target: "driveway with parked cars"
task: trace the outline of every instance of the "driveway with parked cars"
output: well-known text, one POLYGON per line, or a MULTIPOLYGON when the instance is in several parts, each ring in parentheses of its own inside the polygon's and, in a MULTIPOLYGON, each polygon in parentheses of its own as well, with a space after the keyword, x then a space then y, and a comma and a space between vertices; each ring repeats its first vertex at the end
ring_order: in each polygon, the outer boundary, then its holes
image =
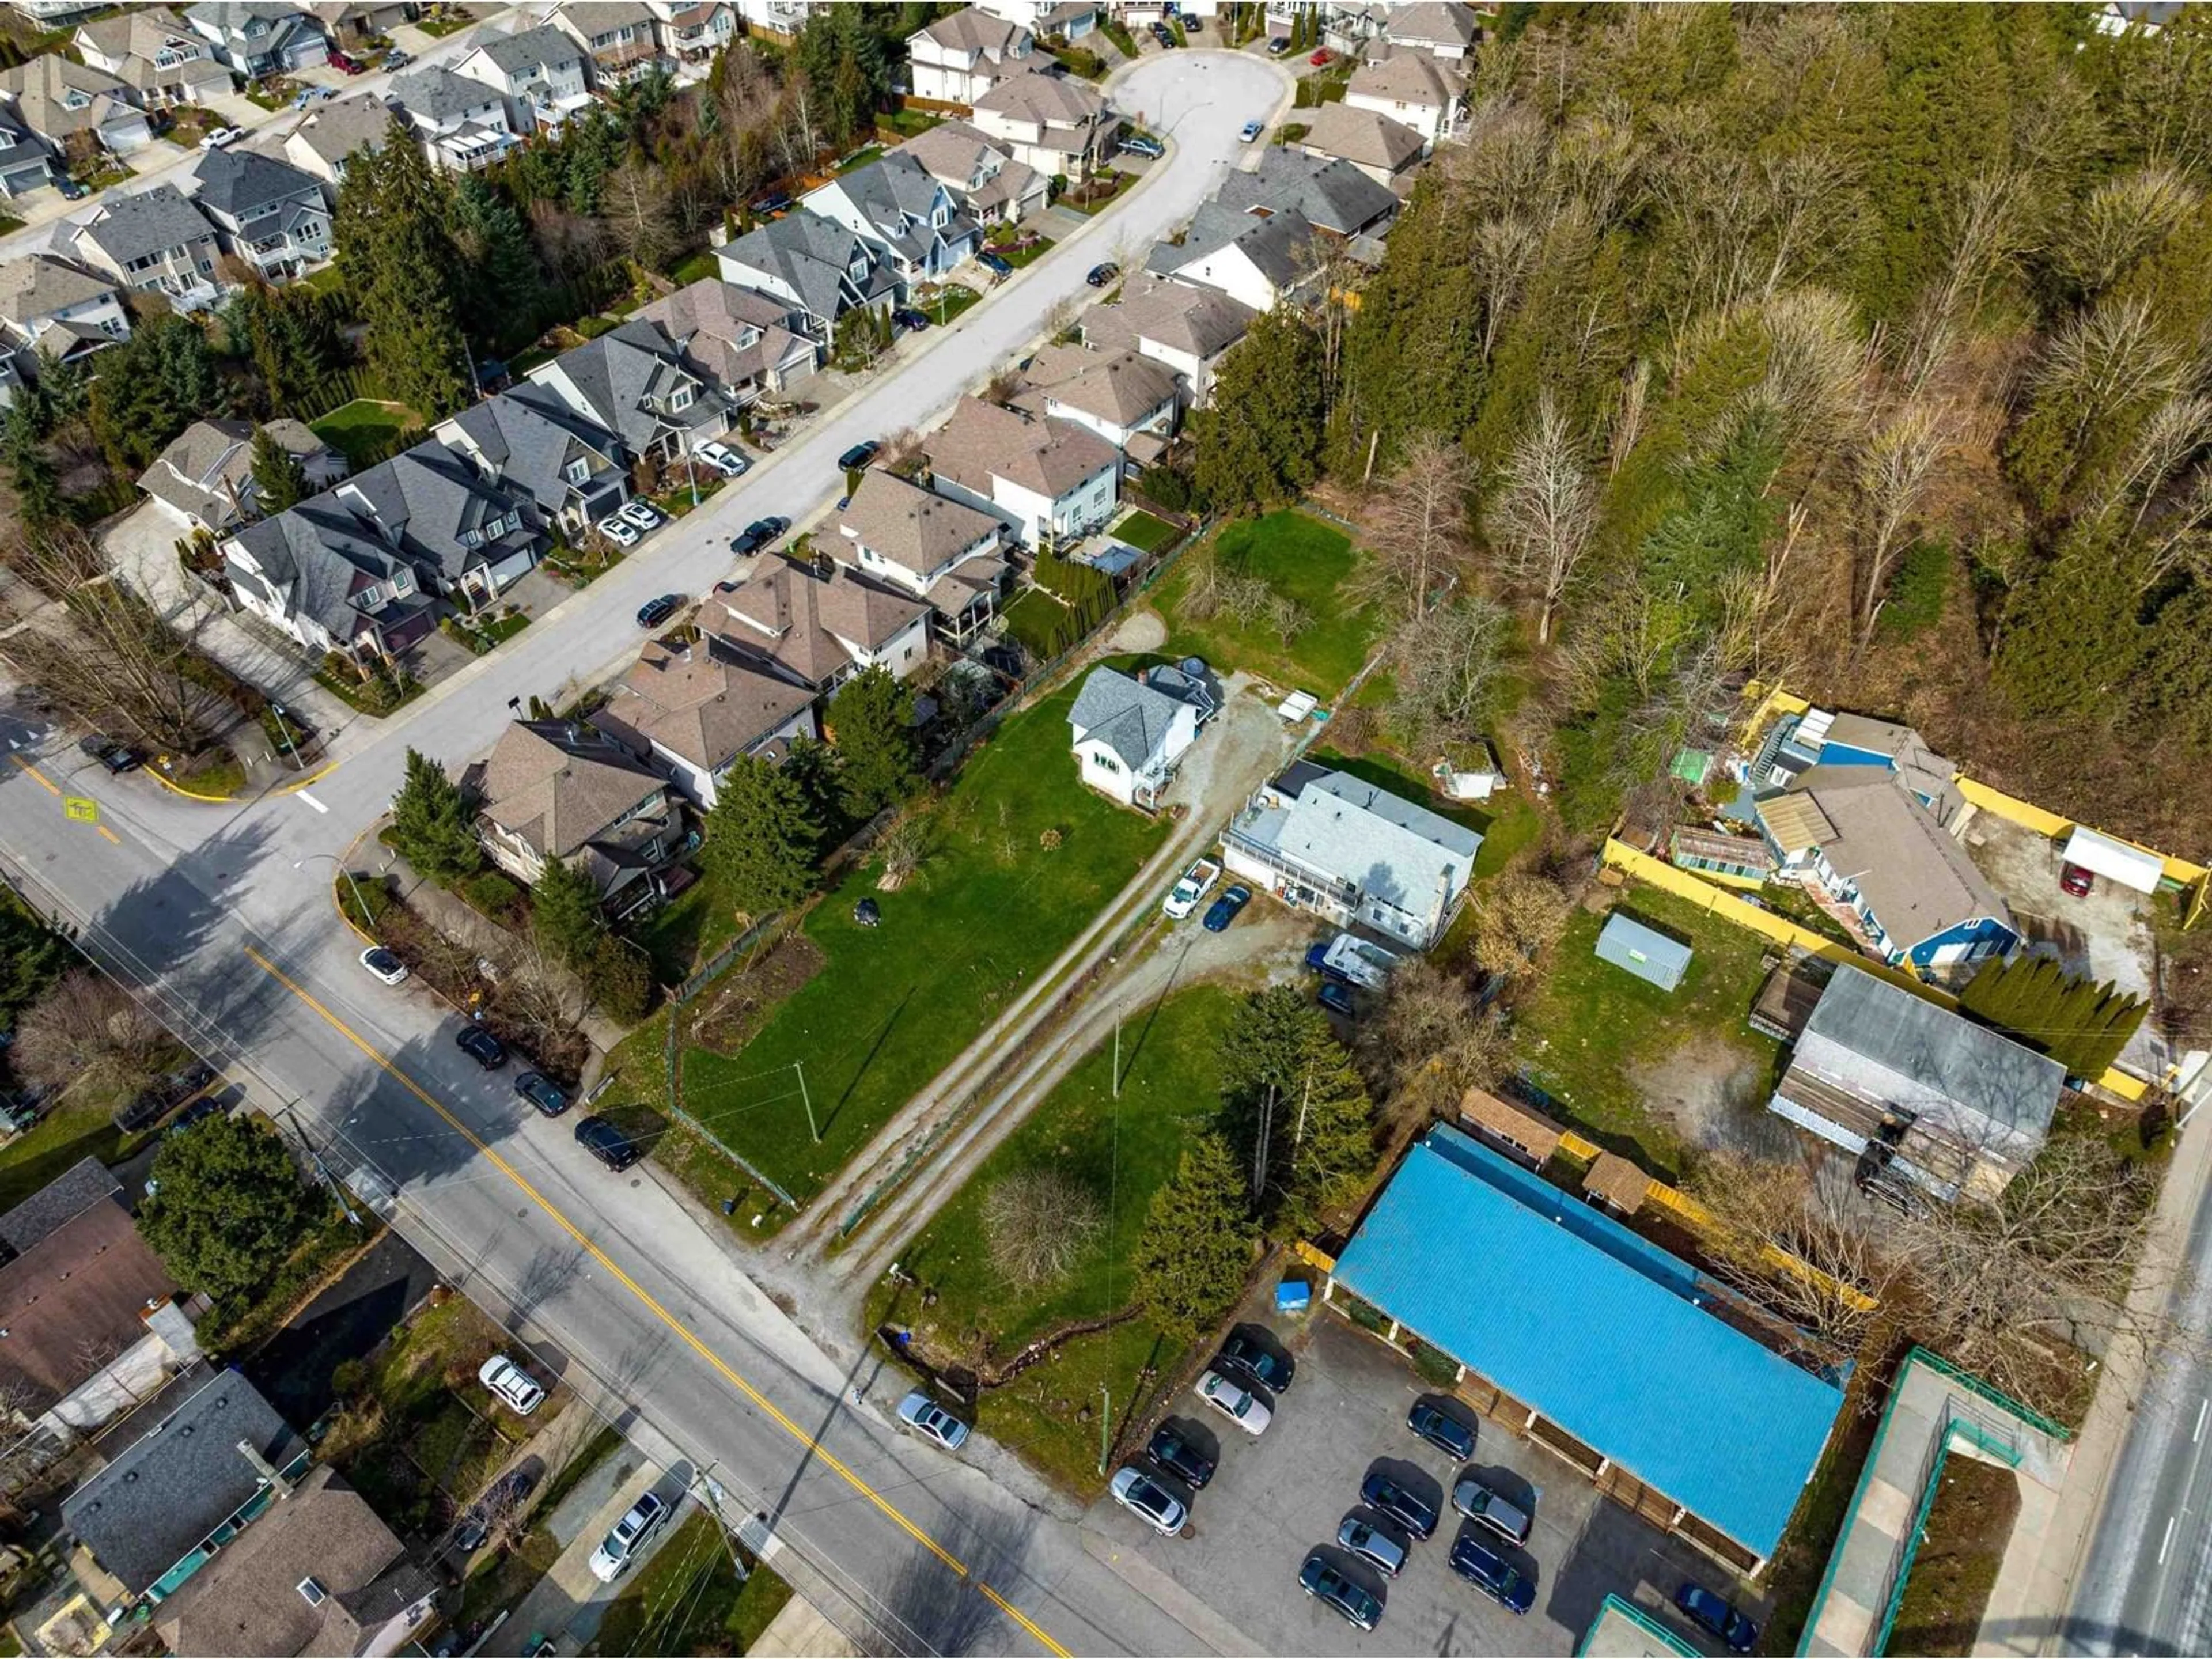
POLYGON ((1728 1577, 1704 1558, 1610 1502, 1564 1463, 1427 1385, 1392 1351, 1328 1312, 1298 1322, 1269 1321, 1239 1328, 1272 1332, 1297 1369, 1281 1393, 1255 1388, 1273 1410, 1268 1427, 1255 1438, 1205 1405, 1188 1386, 1166 1405, 1168 1419, 1218 1467, 1197 1492, 1140 1457, 1134 1461, 1191 1509, 1191 1524, 1181 1536, 1164 1536, 1108 1497, 1095 1504, 1088 1521, 1121 1554, 1135 1555, 1208 1603, 1262 1652, 1571 1654, 1609 1592, 1632 1601, 1695 1647, 1713 1649, 1668 1606, 1686 1578, 1733 1594, 1728 1577), (1516 1617, 1450 1570, 1446 1558, 1463 1533, 1501 1555, 1535 1585, 1532 1611, 1516 1617), (1363 1633, 1296 1586, 1302 1563, 1316 1551, 1383 1603, 1375 1631, 1363 1633), (1517 1547, 1453 1510, 1453 1485, 1469 1474, 1534 1518, 1527 1547, 1517 1547), (1437 1514, 1434 1534, 1424 1540, 1361 1502, 1362 1485, 1376 1472, 1437 1514), (1422 1401, 1437 1401, 1476 1434, 1474 1457, 1463 1463, 1413 1435, 1407 1413, 1422 1401), (1395 1579, 1338 1546, 1340 1525, 1353 1513, 1407 1552, 1407 1565, 1395 1579))

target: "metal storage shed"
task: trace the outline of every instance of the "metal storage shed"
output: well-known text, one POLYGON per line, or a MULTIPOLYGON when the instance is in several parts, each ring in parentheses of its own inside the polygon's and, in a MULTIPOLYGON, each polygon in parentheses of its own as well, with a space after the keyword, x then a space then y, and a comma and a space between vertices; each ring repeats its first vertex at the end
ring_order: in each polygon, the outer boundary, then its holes
POLYGON ((2164 873, 2164 862, 2158 855, 2085 827, 2075 827, 2066 842, 2061 856, 2067 862, 2145 894, 2155 893, 2164 873))
POLYGON ((1596 942, 1595 953, 1599 958, 1620 967, 1663 990, 1671 991, 1680 985, 1693 955, 1691 948, 1618 910, 1608 917, 1596 942))

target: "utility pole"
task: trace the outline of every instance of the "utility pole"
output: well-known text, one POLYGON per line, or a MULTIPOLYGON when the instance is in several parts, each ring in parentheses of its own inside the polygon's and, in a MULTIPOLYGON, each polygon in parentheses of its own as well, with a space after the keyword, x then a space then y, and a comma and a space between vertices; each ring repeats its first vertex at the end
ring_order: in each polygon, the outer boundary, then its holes
POLYGON ((1271 1085, 1263 1110, 1258 1134, 1256 1138, 1253 1182, 1253 1199, 1255 1205, 1260 1201, 1265 1188, 1269 1138, 1275 1097, 1275 1088, 1271 1085))
POLYGON ((295 1133, 308 1152, 317 1178, 337 1194, 342 1210, 349 1222, 357 1229, 364 1224, 349 1203, 342 1184, 332 1177, 320 1153, 306 1132, 295 1109, 295 1103, 287 1103, 281 1109, 290 1121, 295 1133))
POLYGON ((696 1474, 694 1484, 704 1492, 703 1503, 724 1544, 736 1577, 741 1584, 750 1577, 750 1571, 738 1555, 729 1529, 722 1519, 717 1491, 709 1478, 719 1460, 710 1460, 709 1463, 696 1474))
POLYGON ((813 1141, 818 1146, 822 1140, 822 1134, 815 1121, 811 1104, 811 1096, 807 1090, 804 1077, 803 1061, 794 1061, 794 1069, 797 1074, 813 1141))
POLYGON ((1307 1073, 1297 1129, 1294 1137, 1294 1159, 1301 1146, 1310 1101, 1310 1066, 1307 1073))
POLYGON ((1112 1097, 1118 1102, 1120 1073, 1120 1054, 1122 1016, 1117 1012, 1115 1030, 1115 1043, 1112 1075, 1112 1097))
POLYGON ((1105 1474, 1110 1450, 1109 1440, 1111 1419, 1110 1394, 1107 1383, 1102 1382, 1099 1387, 1102 1398, 1100 1448, 1097 1472, 1102 1477, 1105 1474))

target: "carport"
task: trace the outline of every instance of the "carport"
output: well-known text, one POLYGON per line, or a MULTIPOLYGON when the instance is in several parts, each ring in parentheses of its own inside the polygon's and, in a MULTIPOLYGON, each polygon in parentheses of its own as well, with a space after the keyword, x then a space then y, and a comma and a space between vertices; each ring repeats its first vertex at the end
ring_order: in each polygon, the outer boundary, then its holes
POLYGON ((2164 861, 2160 856, 2087 827, 2077 826, 2070 832, 2061 854, 2064 861, 2146 895, 2155 893, 2164 876, 2164 861))

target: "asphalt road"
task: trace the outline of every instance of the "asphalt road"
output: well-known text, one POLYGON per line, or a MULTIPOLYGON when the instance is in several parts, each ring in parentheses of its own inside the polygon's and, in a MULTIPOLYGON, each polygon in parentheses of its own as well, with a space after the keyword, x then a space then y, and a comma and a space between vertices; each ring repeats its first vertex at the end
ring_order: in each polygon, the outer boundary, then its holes
POLYGON ((328 896, 337 858, 389 798, 410 745, 457 764, 495 740, 514 697, 553 694, 563 681, 635 648, 634 610, 654 592, 702 591, 728 571, 727 537, 762 513, 805 518, 837 489, 835 456, 855 440, 929 422, 1030 342, 1099 257, 1146 243, 1186 218, 1239 155, 1238 126, 1275 108, 1285 84, 1275 67, 1249 58, 1181 51, 1145 62, 1120 84, 1119 100, 1177 142, 1147 183, 713 502, 398 719, 340 734, 337 768, 306 791, 230 808, 180 801, 140 778, 108 779, 61 733, 0 720, 13 762, 0 777, 0 855, 30 898, 79 926, 84 945, 155 994, 180 1034, 251 1078, 264 1107, 291 1102, 341 1171, 371 1166, 398 1192, 398 1224, 501 1319, 529 1328, 555 1371, 592 1377, 775 1524, 900 1651, 1189 1653, 1221 1647, 1191 1628, 1216 1624, 1170 1583, 1139 1589, 1087 1550, 1073 1510, 1048 1502, 1012 1457, 980 1443, 963 1462, 932 1455, 887 1429, 896 1378, 855 1411, 847 1390, 877 1379, 845 1375, 746 1279, 735 1245, 705 1231, 642 1170, 612 1176, 574 1147, 567 1121, 543 1121, 453 1048, 453 1021, 426 992, 380 987, 357 967, 358 940, 336 923, 328 896))

